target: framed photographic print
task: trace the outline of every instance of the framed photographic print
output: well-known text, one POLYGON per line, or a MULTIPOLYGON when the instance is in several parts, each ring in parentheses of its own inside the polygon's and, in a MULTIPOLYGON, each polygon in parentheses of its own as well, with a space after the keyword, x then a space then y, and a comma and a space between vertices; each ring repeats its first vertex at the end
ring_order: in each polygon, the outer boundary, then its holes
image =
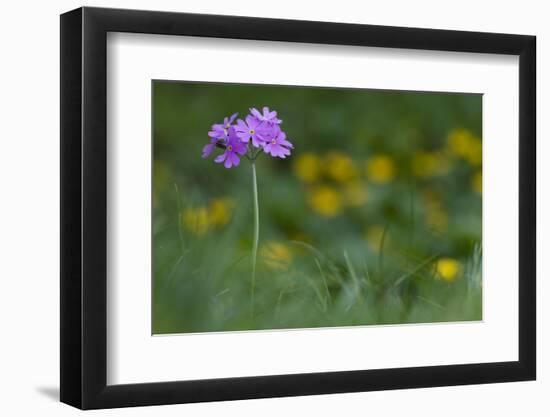
POLYGON ((531 380, 536 376, 535 257, 535 38, 531 36, 127 10, 81 8, 61 15, 61 401, 85 409, 531 380))

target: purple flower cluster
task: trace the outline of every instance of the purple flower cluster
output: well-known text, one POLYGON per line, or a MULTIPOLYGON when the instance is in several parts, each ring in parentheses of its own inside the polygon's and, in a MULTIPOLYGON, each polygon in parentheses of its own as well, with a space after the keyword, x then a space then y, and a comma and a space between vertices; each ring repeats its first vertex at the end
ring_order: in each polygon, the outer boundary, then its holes
POLYGON ((263 107, 263 113, 252 107, 244 120, 239 119, 234 123, 238 113, 224 118, 223 123, 213 125, 208 135, 210 139, 210 143, 203 147, 202 157, 207 158, 217 146, 225 151, 215 158, 215 162, 224 164, 227 169, 240 164, 240 156, 246 155, 250 160, 254 160, 262 150, 273 157, 285 158, 290 155, 293 144, 286 139, 286 135, 280 126, 282 122, 277 116, 277 111, 270 111, 268 107, 263 107))

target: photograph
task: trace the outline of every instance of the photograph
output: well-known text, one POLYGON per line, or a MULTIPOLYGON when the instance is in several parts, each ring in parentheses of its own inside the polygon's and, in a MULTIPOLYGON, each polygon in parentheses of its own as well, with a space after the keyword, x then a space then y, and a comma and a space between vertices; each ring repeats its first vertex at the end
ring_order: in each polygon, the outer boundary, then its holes
POLYGON ((550 263, 544 261, 550 250, 550 164, 550 118, 541 113, 541 100, 550 110, 550 82, 541 82, 550 69, 550 23, 543 2, 463 2, 453 8, 434 0, 377 2, 205 1, 53 1, 5 2, 3 10, 2 121, 2 278, 2 416, 80 417, 89 409, 92 417, 182 417, 335 417, 343 413, 409 417, 550 416, 550 362, 544 356, 550 345, 550 263))
POLYGON ((152 335, 193 333, 482 321, 482 94, 271 85, 152 80, 152 335))

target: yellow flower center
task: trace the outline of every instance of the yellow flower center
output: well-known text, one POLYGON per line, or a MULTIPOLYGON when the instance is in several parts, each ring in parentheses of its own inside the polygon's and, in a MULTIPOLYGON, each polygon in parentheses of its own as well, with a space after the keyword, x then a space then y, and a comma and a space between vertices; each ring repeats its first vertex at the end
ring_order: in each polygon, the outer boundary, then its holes
POLYGON ((251 135, 254 134, 254 130, 252 128, 249 132, 251 135))
POLYGON ((275 145, 276 143, 276 139, 272 139, 271 142, 271 144, 275 145))
POLYGON ((228 151, 232 151, 233 148, 232 145, 228 145, 227 148, 228 151))

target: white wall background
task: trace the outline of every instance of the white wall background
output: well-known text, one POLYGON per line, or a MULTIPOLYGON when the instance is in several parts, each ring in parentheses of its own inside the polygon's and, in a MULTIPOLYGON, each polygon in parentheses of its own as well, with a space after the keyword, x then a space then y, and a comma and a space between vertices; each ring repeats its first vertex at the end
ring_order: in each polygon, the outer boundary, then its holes
MULTIPOLYGON (((76 415, 78 411, 57 402, 58 386, 59 218, 59 14, 82 5, 79 1, 64 0, 55 2, 9 2, 3 5, 0 26, 1 60, 0 115, 0 187, 2 197, 0 207, 0 279, 3 285, 0 294, 0 323, 2 331, 0 346, 0 410, 2 415, 76 415)), ((547 357, 550 341, 550 304, 543 303, 550 294, 550 285, 546 279, 550 273, 550 265, 542 259, 550 249, 550 222, 541 213, 550 211, 550 193, 543 189, 550 176, 550 165, 542 166, 542 161, 550 157, 550 149, 542 139, 550 133, 550 122, 544 120, 550 95, 550 85, 543 73, 549 74, 550 34, 544 2, 531 0, 509 2, 464 0, 447 3, 435 0, 408 0, 316 2, 239 0, 204 0, 186 3, 173 0, 148 0, 98 1, 88 0, 85 5, 221 14, 227 14, 360 23, 532 34, 538 36, 538 97, 539 223, 538 308, 539 352, 538 381, 534 382, 276 399, 98 411, 94 415, 164 416, 185 414, 196 416, 312 415, 331 416, 336 414, 357 415, 462 416, 466 415, 547 416, 550 412, 550 362, 547 357)))

